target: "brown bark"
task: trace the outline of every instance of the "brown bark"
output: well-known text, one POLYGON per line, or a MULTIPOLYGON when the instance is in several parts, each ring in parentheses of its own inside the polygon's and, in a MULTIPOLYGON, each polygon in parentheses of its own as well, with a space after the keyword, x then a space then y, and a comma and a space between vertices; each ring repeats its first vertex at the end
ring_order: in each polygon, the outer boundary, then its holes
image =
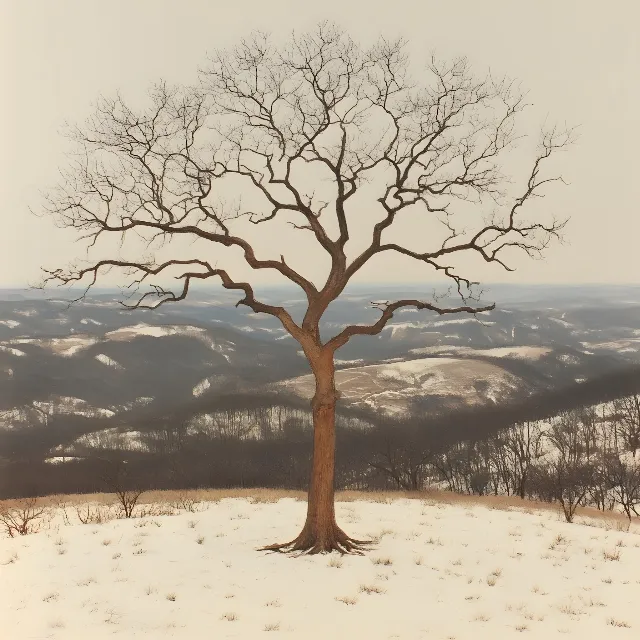
POLYGON ((363 549, 369 542, 352 539, 343 532, 337 524, 335 516, 334 495, 335 461, 335 412, 338 395, 335 386, 335 370, 332 351, 327 350, 311 362, 316 382, 316 388, 312 404, 314 436, 312 469, 308 494, 308 503, 306 521, 300 534, 293 540, 287 543, 271 545, 260 549, 272 551, 296 551, 311 554, 338 551, 342 553, 362 553, 363 549))

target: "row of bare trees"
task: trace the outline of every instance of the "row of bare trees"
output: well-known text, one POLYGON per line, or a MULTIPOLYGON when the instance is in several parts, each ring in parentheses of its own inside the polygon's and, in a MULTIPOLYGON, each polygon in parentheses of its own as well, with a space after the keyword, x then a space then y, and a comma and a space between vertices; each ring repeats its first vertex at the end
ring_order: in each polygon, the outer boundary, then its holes
MULTIPOLYGON (((553 417, 507 422, 513 411, 495 408, 484 417, 479 409, 464 414, 455 421, 391 420, 363 428, 366 416, 348 415, 338 417, 339 454, 336 461, 336 489, 374 490, 381 489, 422 490, 431 486, 465 494, 514 496, 559 503, 571 521, 578 507, 590 505, 602 510, 622 509, 630 519, 640 512, 640 393, 630 393, 615 400, 590 407, 562 411, 553 417)), ((57 465, 32 462, 2 476, 10 497, 55 493, 108 491, 138 498, 141 489, 176 489, 204 487, 250 487, 255 486, 306 489, 312 445, 311 410, 275 404, 269 407, 224 409, 208 417, 152 427, 138 434, 140 441, 126 446, 126 438, 110 449, 73 452, 81 458, 76 462, 57 465), (259 433, 259 437, 250 436, 246 429, 259 433), (243 425, 243 429, 231 429, 232 425, 243 425)))
POLYGON ((601 510, 621 508, 628 517, 637 516, 640 503, 640 395, 634 394, 600 406, 566 411, 552 419, 521 422, 486 438, 462 440, 437 453, 423 449, 395 447, 380 452, 373 466, 387 474, 401 489, 416 489, 435 485, 455 492, 482 495, 511 495, 560 503, 568 521, 572 521, 578 506, 594 506, 601 510))

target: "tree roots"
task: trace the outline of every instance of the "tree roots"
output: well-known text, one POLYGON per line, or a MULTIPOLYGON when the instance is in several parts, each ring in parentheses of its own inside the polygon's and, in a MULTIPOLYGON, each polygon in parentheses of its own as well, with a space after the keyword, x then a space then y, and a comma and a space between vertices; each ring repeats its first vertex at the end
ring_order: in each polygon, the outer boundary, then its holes
POLYGON ((347 535, 335 524, 325 532, 313 532, 306 526, 297 538, 287 543, 270 545, 257 549, 261 551, 265 551, 285 553, 296 553, 296 555, 312 555, 320 553, 329 553, 336 551, 343 555, 347 554, 364 555, 366 548, 375 542, 352 539, 347 535))

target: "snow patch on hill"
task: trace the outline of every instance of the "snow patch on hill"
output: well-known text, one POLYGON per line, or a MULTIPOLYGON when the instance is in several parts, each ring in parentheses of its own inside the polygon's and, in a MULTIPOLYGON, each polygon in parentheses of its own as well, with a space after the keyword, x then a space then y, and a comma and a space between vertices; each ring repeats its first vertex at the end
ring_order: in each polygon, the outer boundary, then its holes
MULTIPOLYGON (((429 396, 449 397, 453 401, 472 405, 507 396, 522 386, 520 379, 497 365, 480 360, 441 357, 397 361, 336 370, 336 386, 343 398, 354 405, 365 405, 383 413, 396 414, 406 411, 411 401, 417 398, 429 396)), ((278 383, 274 386, 283 386, 306 398, 313 397, 315 385, 313 376, 309 374, 278 383)))
POLYGON ((104 354, 99 354, 95 356, 95 359, 104 364, 119 370, 123 370, 125 368, 121 364, 104 354))
POLYGON ((203 342, 211 349, 220 354, 230 363, 230 359, 229 352, 235 351, 232 341, 215 341, 206 333, 206 329, 189 325, 150 325, 143 323, 139 324, 120 328, 105 334, 105 338, 116 341, 128 341, 140 336, 161 337, 175 335, 179 335, 196 338, 203 342))
POLYGON ((74 456, 56 456, 54 457, 46 458, 43 462, 50 464, 61 464, 82 459, 74 456))
POLYGON ((499 358, 502 357, 533 360, 537 360, 550 353, 552 349, 547 347, 531 346, 501 347, 486 349, 475 349, 465 346, 443 345, 411 349, 409 353, 418 354, 434 354, 451 352, 457 354, 486 356, 499 358))
POLYGON ((100 322, 90 318, 86 318, 81 320, 81 324, 86 324, 84 325, 91 324, 101 326, 103 323, 100 322))
POLYGON ((211 384, 209 379, 205 378, 193 388, 192 393, 194 397, 198 397, 202 395, 206 390, 210 388, 211 384))
POLYGON ((16 356, 21 357, 25 356, 27 354, 25 352, 5 345, 0 344, 0 351, 6 352, 11 354, 12 355, 16 356))
POLYGON ((84 399, 65 396, 52 396, 50 400, 46 401, 33 401, 32 406, 44 414, 51 416, 58 415, 77 415, 89 417, 111 417, 115 415, 115 412, 109 409, 93 407, 84 399))
POLYGON ((58 355, 66 357, 70 357, 98 342, 98 338, 81 334, 71 336, 45 339, 37 338, 17 338, 11 341, 12 344, 32 344, 50 351, 58 355))

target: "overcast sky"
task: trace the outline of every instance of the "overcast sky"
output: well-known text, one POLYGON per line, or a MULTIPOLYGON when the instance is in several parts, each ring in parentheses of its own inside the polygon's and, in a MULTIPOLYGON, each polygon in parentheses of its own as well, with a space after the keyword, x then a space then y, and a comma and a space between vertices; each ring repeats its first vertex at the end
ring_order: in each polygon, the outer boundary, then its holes
MULTIPOLYGON (((465 54, 479 73, 505 74, 520 79, 535 107, 527 116, 533 137, 543 120, 580 126, 580 141, 562 156, 562 171, 571 186, 550 190, 545 202, 556 213, 573 217, 565 233, 568 244, 552 246, 543 262, 518 258, 514 274, 480 266, 476 274, 485 281, 531 282, 640 282, 640 211, 640 126, 639 39, 640 6, 637 0, 604 2, 592 0, 481 0, 435 1, 326 0, 316 3, 282 0, 225 2, 205 0, 111 0, 104 2, 81 0, 2 0, 0 17, 1 117, 0 243, 0 286, 23 286, 38 279, 40 266, 62 266, 82 249, 71 232, 56 229, 49 220, 31 217, 27 207, 39 208, 38 190, 53 186, 64 163, 65 140, 58 133, 64 121, 83 121, 97 96, 121 90, 124 96, 139 99, 150 82, 163 78, 171 82, 194 82, 210 51, 232 45, 255 28, 272 32, 279 39, 285 39, 293 29, 307 29, 324 19, 334 20, 365 46, 380 34, 407 37, 413 56, 425 58, 433 51, 442 59, 465 54)), ((384 258, 362 274, 366 281, 415 281, 429 276, 401 259, 384 258)), ((290 245, 293 263, 300 264, 299 248, 290 245)), ((274 246, 274 254, 261 256, 278 258, 288 247, 274 246)), ((315 279, 314 266, 306 265, 315 279)))

